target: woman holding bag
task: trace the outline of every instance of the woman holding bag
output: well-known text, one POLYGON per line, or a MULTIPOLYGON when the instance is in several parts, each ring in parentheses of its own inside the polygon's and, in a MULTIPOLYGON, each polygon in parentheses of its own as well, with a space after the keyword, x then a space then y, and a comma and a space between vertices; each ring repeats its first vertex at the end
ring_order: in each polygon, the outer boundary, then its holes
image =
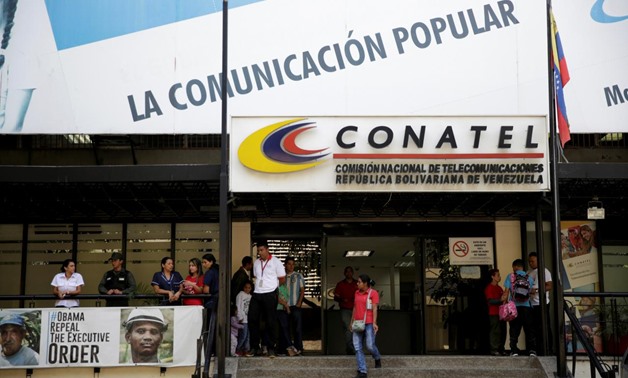
POLYGON ((361 274, 357 281, 358 290, 356 291, 353 312, 351 320, 351 327, 353 334, 353 344, 356 354, 358 369, 358 373, 357 378, 367 378, 367 369, 363 347, 364 340, 366 340, 366 347, 372 355, 375 361, 375 368, 381 368, 381 356, 375 342, 375 337, 379 328, 377 324, 377 308, 379 301, 379 295, 377 291, 370 288, 376 284, 367 274, 361 274))

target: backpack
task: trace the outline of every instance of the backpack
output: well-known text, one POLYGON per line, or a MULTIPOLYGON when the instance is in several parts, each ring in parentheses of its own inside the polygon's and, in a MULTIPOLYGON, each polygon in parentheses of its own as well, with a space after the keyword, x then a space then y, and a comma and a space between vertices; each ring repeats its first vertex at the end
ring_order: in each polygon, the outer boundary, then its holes
POLYGON ((530 297, 530 284, 528 280, 528 274, 522 275, 513 273, 511 277, 511 285, 512 295, 515 301, 520 303, 528 301, 530 297))

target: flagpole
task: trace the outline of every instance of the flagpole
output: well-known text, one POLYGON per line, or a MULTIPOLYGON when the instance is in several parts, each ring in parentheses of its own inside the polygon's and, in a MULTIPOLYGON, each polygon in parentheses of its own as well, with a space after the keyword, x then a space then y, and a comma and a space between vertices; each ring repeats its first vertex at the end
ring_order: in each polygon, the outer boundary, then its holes
POLYGON ((565 344, 565 331, 562 277, 560 273, 561 260, 562 256, 561 249, 561 241, 559 187, 557 157, 558 159, 558 145, 555 100, 555 81, 553 69, 552 46, 552 38, 556 37, 552 35, 551 14, 552 7, 551 0, 547 0, 546 17, 547 28, 548 72, 549 106, 550 148, 550 170, 553 208, 551 221, 552 225, 553 259, 553 267, 552 271, 553 279, 553 300, 555 311, 555 316, 557 324, 554 343, 556 349, 557 367, 557 377, 567 377, 567 366, 565 344))
POLYGON ((216 377, 230 377, 230 374, 225 375, 225 359, 227 352, 227 347, 230 340, 230 331, 229 314, 230 310, 229 291, 230 253, 230 216, 228 202, 228 150, 229 146, 227 128, 227 111, 228 93, 227 88, 228 58, 228 0, 223 0, 222 37, 222 64, 221 87, 221 163, 220 176, 219 203, 219 224, 220 228, 219 241, 219 259, 222 267, 219 271, 219 285, 217 330, 218 338, 216 342, 217 352, 217 372, 216 377))

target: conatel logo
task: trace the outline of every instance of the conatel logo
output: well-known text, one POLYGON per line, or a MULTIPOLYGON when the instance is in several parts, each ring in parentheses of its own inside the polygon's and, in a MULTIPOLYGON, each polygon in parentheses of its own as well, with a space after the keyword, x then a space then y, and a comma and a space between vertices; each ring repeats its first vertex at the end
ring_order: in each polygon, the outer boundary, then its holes
POLYGON ((316 127, 313 122, 302 122, 306 118, 297 118, 275 123, 265 127, 251 134, 243 141, 238 150, 238 158, 243 165, 256 171, 268 173, 280 173, 300 171, 316 166, 322 163, 321 159, 330 153, 323 153, 327 148, 312 150, 300 148, 296 143, 297 137, 302 133, 316 127))
POLYGON ((601 23, 613 23, 623 21, 628 19, 628 15, 618 16, 612 15, 607 13, 604 9, 604 4, 607 0, 596 0, 591 9, 591 16, 594 21, 601 23))

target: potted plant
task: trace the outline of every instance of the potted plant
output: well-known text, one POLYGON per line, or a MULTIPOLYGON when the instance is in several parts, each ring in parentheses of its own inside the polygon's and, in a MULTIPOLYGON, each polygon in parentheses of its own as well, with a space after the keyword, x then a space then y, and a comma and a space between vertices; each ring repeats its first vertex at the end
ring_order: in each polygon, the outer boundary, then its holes
POLYGON ((604 304, 599 304, 595 306, 595 311, 600 320, 600 326, 597 332, 604 338, 604 351, 611 355, 622 355, 628 348, 628 298, 620 298, 616 300, 616 306, 611 305, 611 300, 607 299, 604 304))

